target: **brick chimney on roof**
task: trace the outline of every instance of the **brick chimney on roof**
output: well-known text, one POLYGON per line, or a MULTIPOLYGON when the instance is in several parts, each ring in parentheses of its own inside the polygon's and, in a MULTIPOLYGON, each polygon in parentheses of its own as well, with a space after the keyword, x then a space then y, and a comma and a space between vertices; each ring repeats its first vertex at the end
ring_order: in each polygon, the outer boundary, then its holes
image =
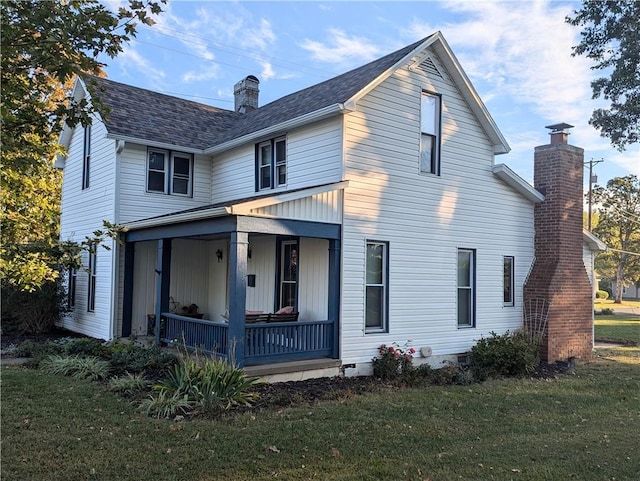
POLYGON ((259 82, 258 78, 252 75, 250 75, 245 78, 234 85, 234 97, 235 111, 241 113, 245 113, 258 108, 259 92, 259 82))
POLYGON ((550 303, 547 321, 547 331, 541 350, 542 359, 547 362, 564 361, 574 359, 587 360, 592 357, 593 343, 593 317, 592 288, 583 261, 582 227, 583 217, 583 185, 584 153, 583 149, 567 144, 570 124, 555 124, 550 127, 551 144, 535 147, 534 162, 534 187, 545 196, 545 200, 535 206, 535 262, 524 288, 525 308, 529 300, 542 298, 550 303))

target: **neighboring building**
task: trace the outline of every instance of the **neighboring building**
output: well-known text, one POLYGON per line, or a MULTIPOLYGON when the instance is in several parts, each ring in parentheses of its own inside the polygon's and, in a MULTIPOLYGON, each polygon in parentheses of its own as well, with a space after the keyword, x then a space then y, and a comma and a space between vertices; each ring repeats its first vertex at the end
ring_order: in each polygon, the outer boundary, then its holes
POLYGON ((82 239, 106 220, 126 226, 122 245, 115 243, 85 261, 90 270, 70 277, 74 307, 63 326, 99 338, 146 335, 150 326, 158 339, 182 339, 246 365, 317 359, 305 364, 316 375, 367 373, 380 344, 411 343, 434 366, 468 351, 481 336, 522 327, 523 286, 534 262, 534 209, 545 197, 493 157, 510 149, 440 32, 429 37, 347 73, 258 107, 258 79, 250 75, 235 86, 236 111, 224 110, 93 77, 77 83, 74 96, 91 100, 87 84, 110 110, 106 118, 96 118, 91 128, 66 129, 61 138, 69 153, 59 164, 64 169, 61 238, 82 239), (162 313, 162 322, 154 325, 154 313, 162 313), (269 316, 276 311, 299 313, 269 316))

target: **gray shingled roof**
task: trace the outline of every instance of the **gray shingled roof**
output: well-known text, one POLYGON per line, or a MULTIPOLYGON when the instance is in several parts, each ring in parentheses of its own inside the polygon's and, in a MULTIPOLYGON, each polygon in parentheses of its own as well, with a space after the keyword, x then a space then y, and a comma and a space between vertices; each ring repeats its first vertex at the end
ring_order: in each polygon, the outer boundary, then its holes
POLYGON ((204 149, 278 124, 338 103, 347 101, 426 40, 422 39, 417 42, 365 65, 323 82, 283 97, 253 111, 242 114, 95 77, 86 77, 90 88, 93 82, 97 87, 91 95, 99 97, 110 110, 105 121, 109 133, 134 138, 199 149, 204 149))

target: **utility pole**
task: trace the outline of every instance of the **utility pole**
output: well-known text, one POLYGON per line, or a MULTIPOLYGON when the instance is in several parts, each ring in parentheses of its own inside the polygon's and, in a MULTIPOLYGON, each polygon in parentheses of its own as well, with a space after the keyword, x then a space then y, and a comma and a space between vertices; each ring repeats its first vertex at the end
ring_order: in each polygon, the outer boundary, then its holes
POLYGON ((588 202, 588 231, 591 232, 592 228, 592 188, 594 181, 595 176, 595 182, 597 182, 597 176, 593 175, 593 166, 598 164, 604 162, 604 159, 596 160, 592 159, 584 164, 589 166, 589 179, 588 202))

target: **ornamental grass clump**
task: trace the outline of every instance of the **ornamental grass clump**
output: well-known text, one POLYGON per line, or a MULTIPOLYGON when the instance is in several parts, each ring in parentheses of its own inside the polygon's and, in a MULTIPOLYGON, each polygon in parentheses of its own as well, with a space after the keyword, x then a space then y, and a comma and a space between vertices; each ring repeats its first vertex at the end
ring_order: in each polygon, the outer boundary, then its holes
POLYGON ((147 390, 151 383, 140 374, 125 373, 125 375, 112 378, 108 384, 108 389, 117 393, 132 396, 147 390))
POLYGON ((253 385, 257 382, 257 378, 247 377, 242 369, 236 367, 221 359, 213 358, 206 358, 185 353, 178 363, 171 367, 165 379, 153 387, 156 393, 151 395, 141 408, 152 415, 162 417, 167 417, 157 412, 170 412, 169 416, 174 415, 166 407, 169 403, 185 399, 189 401, 189 408, 182 404, 180 410, 194 410, 214 414, 239 406, 250 406, 257 396, 252 390, 253 385))
POLYGON ((393 343, 390 347, 384 344, 379 347, 377 356, 372 359, 374 377, 384 380, 396 380, 403 376, 408 376, 413 370, 412 358, 416 351, 413 347, 409 347, 407 342, 404 347, 399 347, 397 343, 393 343))
POLYGON ((78 355, 52 355, 43 359, 40 363, 40 369, 47 373, 51 374, 69 376, 81 379, 99 380, 107 378, 110 372, 110 366, 107 361, 94 357, 82 357, 78 355))

